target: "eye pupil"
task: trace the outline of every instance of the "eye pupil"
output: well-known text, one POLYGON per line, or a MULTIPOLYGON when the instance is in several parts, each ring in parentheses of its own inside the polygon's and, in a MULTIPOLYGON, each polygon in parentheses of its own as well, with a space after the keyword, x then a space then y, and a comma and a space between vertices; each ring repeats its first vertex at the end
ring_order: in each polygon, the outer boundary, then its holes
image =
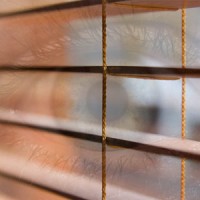
MULTIPOLYGON (((121 82, 118 81, 108 80, 107 91, 107 121, 114 121, 118 120, 124 115, 127 110, 128 104, 128 95, 125 88, 123 87, 121 82)), ((97 120, 101 120, 102 114, 102 82, 98 82, 92 86, 91 87, 88 92, 87 97, 87 108, 91 115, 97 119, 97 120)))

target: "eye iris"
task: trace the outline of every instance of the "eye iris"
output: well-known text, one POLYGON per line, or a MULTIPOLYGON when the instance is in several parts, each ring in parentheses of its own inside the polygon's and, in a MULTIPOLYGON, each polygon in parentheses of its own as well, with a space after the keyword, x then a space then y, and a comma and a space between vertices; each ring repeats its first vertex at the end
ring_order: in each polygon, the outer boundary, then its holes
MULTIPOLYGON (((108 81, 107 90, 107 121, 114 121, 120 119, 124 114, 127 110, 128 104, 128 95, 125 89, 120 82, 111 80, 108 81)), ((89 89, 87 97, 87 106, 88 110, 96 119, 100 120, 102 116, 102 83, 98 82, 95 84, 89 89)))

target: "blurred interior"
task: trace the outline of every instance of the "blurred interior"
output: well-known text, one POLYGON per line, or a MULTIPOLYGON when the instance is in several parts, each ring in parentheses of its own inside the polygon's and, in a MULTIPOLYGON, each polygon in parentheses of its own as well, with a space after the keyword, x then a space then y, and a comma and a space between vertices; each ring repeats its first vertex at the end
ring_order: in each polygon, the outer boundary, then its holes
MULTIPOLYGON (((70 9, 16 16, 0 19, 0 66, 98 66, 102 64, 101 5, 88 6, 70 9)), ((0 73, 0 110, 6 110, 9 114, 27 113, 38 116, 51 116, 57 124, 58 119, 74 120, 101 127, 101 75, 51 72, 26 72, 8 71, 0 73)), ((151 10, 144 8, 134 8, 114 3, 108 5, 107 16, 107 61, 108 65, 133 66, 181 67, 181 10, 166 11, 159 8, 157 12, 146 12, 151 10)), ((179 138, 181 137, 181 79, 175 80, 158 80, 108 76, 107 101, 107 126, 117 128, 123 135, 123 130, 156 134, 179 138)), ((26 161, 40 164, 45 167, 80 176, 85 176, 92 180, 101 182, 101 144, 81 140, 37 130, 0 123, 0 151, 26 161)), ((180 158, 111 146, 107 147, 107 182, 118 187, 118 193, 108 199, 122 199, 121 192, 125 189, 129 192, 142 195, 137 199, 151 199, 174 200, 179 199, 180 193, 180 158)), ((0 199, 33 199, 52 199, 59 200, 67 198, 6 178, 0 173, 0 199)), ((200 128, 199 79, 187 79, 187 90, 186 94, 187 104, 187 138, 196 141, 200 140, 199 132, 200 128)), ((200 67, 199 50, 200 39, 199 35, 200 23, 198 16, 200 12, 200 8, 189 8, 187 12, 187 67, 196 68, 200 67)), ((199 162, 188 159, 186 169, 186 199, 195 200, 200 196, 199 162)), ((3 13, 63 2, 65 1, 45 0, 47 1, 23 1, 19 3, 15 1, 1 1, 0 6, 0 12, 3 13)), ((27 165, 19 171, 19 178, 27 165)), ((101 186, 96 189, 101 195, 101 186)), ((79 199, 69 195, 68 199, 79 199)), ((85 190, 92 193, 86 185, 85 190)), ((73 185, 79 185, 75 181, 73 185)))

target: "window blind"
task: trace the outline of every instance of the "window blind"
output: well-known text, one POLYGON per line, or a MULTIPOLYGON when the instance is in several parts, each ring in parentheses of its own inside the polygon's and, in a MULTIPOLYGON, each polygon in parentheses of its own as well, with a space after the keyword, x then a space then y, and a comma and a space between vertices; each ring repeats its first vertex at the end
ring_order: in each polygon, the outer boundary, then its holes
MULTIPOLYGON (((98 199, 102 198, 101 183, 102 166, 101 153, 101 141, 102 137, 101 128, 101 75, 103 71, 101 64, 102 49, 101 32, 101 1, 46 2, 30 4, 26 2, 2 8, 0 26, 2 27, 0 39, 2 47, 0 64, 1 78, 1 110, 0 114, 1 124, 1 147, 0 164, 2 191, 4 196, 21 199, 28 195, 32 198, 40 198, 44 194, 39 187, 44 189, 59 196, 53 198, 86 199, 98 199), (25 193, 13 191, 15 186, 19 188, 26 188, 25 193)), ((181 158, 186 158, 186 199, 194 199, 198 198, 198 177, 199 141, 193 138, 198 136, 198 112, 193 112, 197 107, 199 68, 198 70, 198 34, 194 27, 188 23, 188 55, 187 67, 182 70, 181 51, 181 7, 198 7, 199 3, 195 1, 188 1, 186 5, 181 1, 132 1, 116 2, 107 2, 107 74, 108 78, 107 97, 107 103, 106 176, 106 199, 180 199, 180 188, 181 158), (189 129, 193 134, 186 134, 187 139, 181 140, 181 78, 186 78, 189 83, 187 87, 192 89, 186 97, 190 101, 187 121, 189 129)), ((189 17, 193 18, 193 9, 189 17)))

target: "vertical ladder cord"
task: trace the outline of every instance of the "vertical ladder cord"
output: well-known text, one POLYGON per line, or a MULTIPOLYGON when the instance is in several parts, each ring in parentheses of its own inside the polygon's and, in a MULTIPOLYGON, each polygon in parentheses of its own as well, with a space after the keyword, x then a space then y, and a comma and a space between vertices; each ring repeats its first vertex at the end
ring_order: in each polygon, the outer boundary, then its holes
MULTIPOLYGON (((186 80, 184 76, 182 79, 182 131, 181 135, 183 140, 185 139, 186 127, 186 80)), ((182 68, 186 68, 186 10, 184 7, 182 10, 182 68)), ((182 158, 181 161, 181 200, 185 200, 185 158, 182 158)))
POLYGON ((103 65, 102 86, 102 200, 106 200, 106 99, 107 81, 107 51, 106 30, 106 2, 107 4, 106 0, 102 0, 102 59, 103 65))

